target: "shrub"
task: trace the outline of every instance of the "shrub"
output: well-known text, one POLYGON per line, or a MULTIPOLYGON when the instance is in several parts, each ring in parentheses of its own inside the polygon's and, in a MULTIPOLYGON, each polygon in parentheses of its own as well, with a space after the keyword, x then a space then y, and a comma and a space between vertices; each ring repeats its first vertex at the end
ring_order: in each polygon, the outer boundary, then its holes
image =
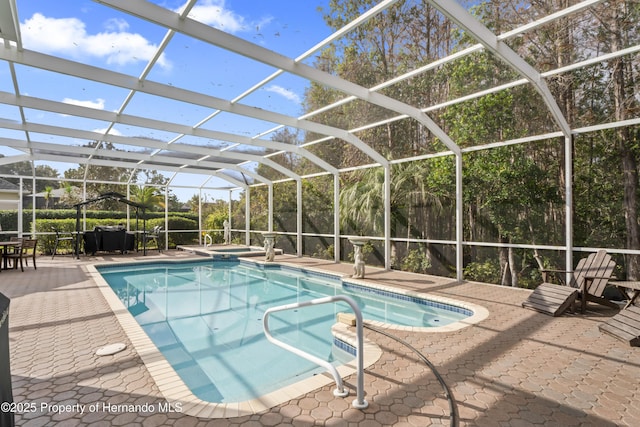
MULTIPOLYGON (((54 229, 56 229, 62 233, 68 233, 75 232, 76 226, 76 219, 41 219, 37 221, 37 230, 31 230, 37 233, 54 233, 54 229)), ((48 255, 52 254, 55 243, 55 234, 38 234, 38 243, 41 252, 48 255)))
POLYGON ((322 259, 326 259, 330 260, 334 259, 335 254, 334 253, 334 246, 333 244, 329 245, 325 250, 322 245, 318 244, 317 244, 314 252, 311 257, 322 259))
POLYGON ((403 260, 401 267, 403 271, 407 271, 417 273, 427 273, 432 264, 424 251, 420 249, 414 249, 409 251, 409 252, 403 260))
POLYGON ((487 283, 499 284, 500 282, 501 272, 499 262, 496 260, 487 260, 483 262, 473 262, 468 264, 464 269, 464 276, 466 280, 470 280, 487 283))
MULTIPOLYGON (((37 230, 32 230, 39 234, 38 238, 40 250, 45 254, 52 254, 55 243, 55 234, 53 234, 54 228, 61 232, 75 232, 76 228, 76 219, 65 218, 67 219, 40 219, 36 222, 37 226, 37 230)), ((169 230, 195 230, 169 233, 169 247, 174 248, 178 245, 198 243, 197 232, 198 222, 192 219, 174 216, 168 218, 169 230)), ((125 223, 124 218, 105 218, 87 217, 86 224, 86 230, 92 230, 98 226, 117 226, 125 223)), ((165 226, 164 216, 146 220, 146 229, 150 230, 155 226, 165 226)), ((135 218, 131 220, 131 230, 135 230, 136 225, 135 218)), ((139 219, 138 226, 140 231, 142 231, 144 222, 139 219)))
MULTIPOLYGON (((198 222, 188 218, 174 216, 172 217, 168 217, 168 230, 194 230, 192 231, 182 231, 169 233, 169 248, 174 248, 178 245, 189 245, 198 243, 198 222)), ((162 226, 164 231, 165 222, 164 217, 147 220, 146 226, 148 231, 156 226, 162 226)))

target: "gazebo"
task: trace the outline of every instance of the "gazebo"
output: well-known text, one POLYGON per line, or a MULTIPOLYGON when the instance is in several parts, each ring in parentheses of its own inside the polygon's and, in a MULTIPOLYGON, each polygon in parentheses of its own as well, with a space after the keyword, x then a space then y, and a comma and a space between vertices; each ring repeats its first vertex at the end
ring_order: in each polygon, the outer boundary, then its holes
POLYGON ((76 235, 74 253, 78 259, 80 253, 79 238, 83 230, 81 219, 82 208, 88 205, 107 199, 114 200, 135 208, 135 215, 136 231, 139 231, 138 222, 141 214, 143 222, 142 234, 143 252, 146 256, 146 249, 147 241, 145 237, 147 235, 146 222, 146 207, 139 203, 129 200, 124 195, 117 193, 112 192, 103 194, 98 197, 78 203, 73 206, 76 210, 76 227, 75 231, 76 235))

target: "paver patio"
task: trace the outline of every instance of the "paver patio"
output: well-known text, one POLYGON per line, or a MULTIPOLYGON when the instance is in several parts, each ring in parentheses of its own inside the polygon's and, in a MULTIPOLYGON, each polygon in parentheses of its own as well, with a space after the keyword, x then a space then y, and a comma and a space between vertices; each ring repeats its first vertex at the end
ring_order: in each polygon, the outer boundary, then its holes
MULTIPOLYGON (((138 254, 72 258, 68 256, 38 258, 38 268, 0 272, 0 291, 11 298, 10 321, 11 364, 14 400, 27 408, 16 416, 16 424, 27 426, 58 425, 219 426, 319 425, 336 426, 421 426, 450 424, 449 404, 435 375, 408 349, 392 339, 367 329, 366 338, 375 342, 384 350, 380 359, 365 371, 365 389, 369 407, 363 411, 351 408, 354 392, 347 398, 334 397, 330 385, 255 415, 224 419, 199 419, 162 406, 167 403, 85 267, 88 263, 143 259, 174 259, 194 256, 177 250, 143 256, 138 254), (95 349, 114 342, 126 342, 127 350, 111 356, 95 356, 95 349), (127 412, 127 405, 146 405, 149 412, 127 412)), ((368 269, 366 280, 479 304, 489 309, 489 316, 481 322, 454 332, 426 333, 391 331, 421 352, 432 362, 453 393, 460 426, 640 426, 640 350, 599 332, 597 325, 616 314, 616 310, 590 304, 587 313, 554 318, 521 308, 520 304, 530 291, 476 283, 460 283, 444 278, 368 269)), ((313 259, 282 256, 275 259, 349 274, 352 266, 313 259)), ((346 379, 347 385, 355 385, 355 375, 346 379)))

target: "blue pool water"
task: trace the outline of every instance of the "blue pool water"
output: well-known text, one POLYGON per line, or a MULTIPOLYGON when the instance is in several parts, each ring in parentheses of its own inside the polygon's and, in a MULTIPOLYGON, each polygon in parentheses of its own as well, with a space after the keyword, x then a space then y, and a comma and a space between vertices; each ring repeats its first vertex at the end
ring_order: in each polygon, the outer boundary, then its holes
MULTIPOLYGON (((337 277, 274 265, 262 266, 244 261, 207 261, 172 263, 147 263, 139 265, 99 267, 99 272, 195 395, 204 400, 215 402, 236 402, 255 398, 323 371, 315 365, 268 342, 263 334, 262 319, 264 311, 270 307, 337 294, 346 294, 356 299, 365 319, 406 326, 443 326, 474 314, 469 310, 341 282, 337 277)), ((341 302, 276 313, 270 316, 270 328, 275 337, 333 363, 340 364, 354 357, 335 346, 330 331, 338 312, 350 312, 348 305, 341 302)))

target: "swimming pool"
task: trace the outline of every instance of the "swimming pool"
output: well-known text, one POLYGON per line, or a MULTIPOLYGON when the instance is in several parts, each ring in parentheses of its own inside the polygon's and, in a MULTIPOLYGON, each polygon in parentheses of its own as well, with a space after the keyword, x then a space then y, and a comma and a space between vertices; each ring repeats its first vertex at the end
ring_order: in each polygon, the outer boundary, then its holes
MULTIPOLYGON (((366 319, 399 325, 438 326, 457 321, 474 313, 469 309, 450 306, 448 310, 440 303, 354 284, 342 283, 336 276, 298 270, 273 264, 262 265, 246 262, 215 262, 206 261, 180 263, 149 263, 126 266, 99 267, 99 272, 193 393, 202 400, 213 402, 237 402, 252 399, 321 372, 320 368, 267 342, 262 329, 262 313, 269 307, 336 294, 346 294, 356 299, 366 319)), ((274 314, 270 323, 274 336, 334 363, 341 364, 354 356, 343 350, 350 348, 333 339, 330 331, 338 312, 349 311, 345 303, 337 303, 274 314)))

